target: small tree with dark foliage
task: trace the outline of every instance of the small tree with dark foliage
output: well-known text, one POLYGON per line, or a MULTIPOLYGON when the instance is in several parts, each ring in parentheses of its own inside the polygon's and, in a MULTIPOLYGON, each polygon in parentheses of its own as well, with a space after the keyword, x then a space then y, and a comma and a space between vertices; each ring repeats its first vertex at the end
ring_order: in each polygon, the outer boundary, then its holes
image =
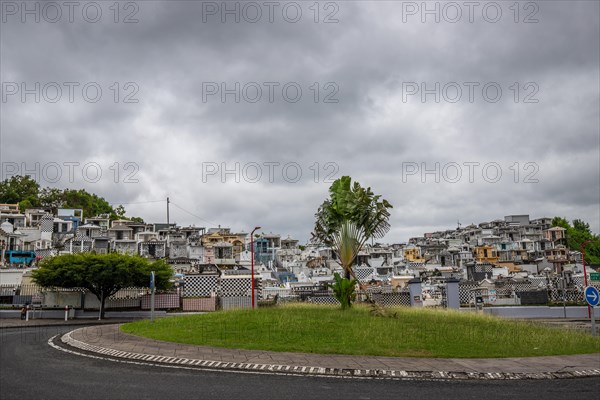
POLYGON ((162 260, 151 262, 145 258, 114 253, 106 254, 82 253, 56 256, 42 261, 40 268, 32 272, 34 282, 44 287, 85 288, 95 295, 101 303, 101 309, 100 318, 104 318, 105 300, 123 288, 132 287, 149 287, 150 272, 155 270, 155 284, 157 289, 165 289, 172 285, 169 281, 173 273, 171 267, 162 260))

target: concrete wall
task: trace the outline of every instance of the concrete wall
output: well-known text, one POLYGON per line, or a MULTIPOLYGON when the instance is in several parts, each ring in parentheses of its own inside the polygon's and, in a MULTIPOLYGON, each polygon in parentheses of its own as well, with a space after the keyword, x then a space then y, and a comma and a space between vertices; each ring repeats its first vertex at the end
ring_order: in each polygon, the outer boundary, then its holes
MULTIPOLYGON (((44 319, 64 319, 65 314, 65 310, 57 308, 56 310, 42 310, 38 309, 34 311, 30 309, 29 320, 44 319)), ((20 319, 20 310, 3 310, 0 313, 0 318, 20 319)), ((75 310, 70 308, 69 313, 69 319, 72 319, 75 315, 75 310)))
POLYGON ((16 285, 21 284, 22 278, 25 271, 24 269, 8 269, 0 271, 0 285, 16 285))
POLYGON ((251 300, 251 296, 235 296, 233 297, 222 297, 220 300, 221 308, 224 310, 240 308, 252 308, 251 300))
POLYGON ((270 297, 275 297, 273 296, 278 295, 280 297, 284 297, 289 296, 292 294, 292 290, 288 288, 271 287, 267 287, 262 289, 262 299, 266 299, 270 297))
POLYGON ((521 305, 519 297, 511 298, 503 297, 501 298, 497 298, 495 302, 493 304, 494 306, 521 305))
MULTIPOLYGON (((155 309, 174 309, 180 307, 180 297, 176 294, 155 294, 155 309)), ((149 310, 151 307, 151 295, 145 295, 141 297, 141 306, 142 310, 149 310)))
POLYGON ((201 298, 195 297, 197 298, 182 298, 182 307, 183 311, 216 311, 218 302, 217 301, 217 297, 213 296, 214 297, 201 298))
POLYGON ((13 296, 12 297, 12 304, 31 304, 33 299, 33 296, 29 295, 15 295, 13 296))
MULTIPOLYGON (((141 298, 132 298, 128 299, 124 298, 113 299, 109 298, 105 300, 105 309, 124 308, 136 308, 141 306, 141 298)), ((93 294, 88 292, 85 296, 84 303, 84 309, 99 309, 100 305, 100 302, 97 297, 93 294)))
POLYGON ((52 307, 57 306, 63 308, 68 305, 77 308, 81 308, 82 304, 82 292, 65 292, 57 291, 55 292, 48 292, 44 293, 44 297, 42 303, 48 307, 52 307))
MULTIPOLYGON (((518 307, 494 307, 484 308, 484 313, 505 317, 518 318, 562 318, 564 315, 563 307, 530 306, 522 306, 518 307)), ((586 306, 577 306, 575 307, 566 307, 567 314, 567 318, 587 318, 588 310, 586 306)), ((596 307, 595 310, 595 314, 596 318, 600 318, 600 308, 596 307)))

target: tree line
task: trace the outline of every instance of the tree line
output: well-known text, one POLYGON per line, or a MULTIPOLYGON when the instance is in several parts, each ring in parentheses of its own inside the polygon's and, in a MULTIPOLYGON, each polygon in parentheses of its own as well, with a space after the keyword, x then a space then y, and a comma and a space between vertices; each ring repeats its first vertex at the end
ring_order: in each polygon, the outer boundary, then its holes
POLYGON ((126 217, 126 209, 121 205, 114 207, 103 198, 95 194, 90 193, 83 189, 60 189, 49 187, 42 188, 37 182, 28 176, 15 175, 10 178, 0 182, 0 204, 18 204, 21 212, 29 208, 41 208, 50 210, 55 215, 58 209, 63 208, 82 209, 84 217, 92 217, 102 214, 109 214, 111 220, 120 219, 128 219, 139 222, 143 222, 143 219, 139 217, 126 217))
POLYGON ((580 219, 574 219, 571 224, 566 218, 560 217, 554 217, 551 223, 552 227, 561 227, 566 229, 566 246, 572 251, 581 251, 581 245, 590 239, 592 241, 585 246, 585 260, 587 264, 600 265, 600 237, 592 233, 589 224, 580 219))

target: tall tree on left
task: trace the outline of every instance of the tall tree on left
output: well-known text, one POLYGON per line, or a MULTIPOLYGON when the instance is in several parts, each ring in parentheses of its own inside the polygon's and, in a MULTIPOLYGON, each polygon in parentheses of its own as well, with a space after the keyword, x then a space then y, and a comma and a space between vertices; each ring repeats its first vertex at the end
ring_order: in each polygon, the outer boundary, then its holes
POLYGON ((23 176, 17 175, 0 182, 0 203, 11 204, 19 204, 21 210, 31 207, 35 207, 39 206, 39 194, 40 186, 35 180, 28 176, 23 176))
POLYGON ((110 297, 121 289, 129 287, 147 287, 149 283, 150 272, 155 270, 155 284, 157 289, 165 289, 172 285, 169 281, 172 276, 173 272, 170 266, 162 260, 151 262, 145 258, 114 253, 106 254, 82 253, 62 255, 42 260, 40 268, 32 272, 34 282, 44 287, 86 288, 97 297, 101 305, 101 311, 100 318, 104 318, 106 298, 110 297))

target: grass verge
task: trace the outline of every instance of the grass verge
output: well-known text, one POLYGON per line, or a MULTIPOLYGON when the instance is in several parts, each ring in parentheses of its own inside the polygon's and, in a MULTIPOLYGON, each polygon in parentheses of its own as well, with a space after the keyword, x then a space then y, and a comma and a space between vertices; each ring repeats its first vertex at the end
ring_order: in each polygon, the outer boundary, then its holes
POLYGON ((203 345, 232 348, 311 353, 387 356, 456 358, 517 357, 591 353, 600 352, 600 338, 583 333, 526 322, 508 320, 492 316, 448 310, 437 310, 406 308, 391 309, 395 317, 377 317, 370 315, 369 307, 357 306, 343 312, 338 307, 306 305, 302 304, 252 310, 223 311, 208 314, 163 318, 152 323, 147 320, 125 324, 121 328, 123 332, 159 340, 196 345, 203 345))

